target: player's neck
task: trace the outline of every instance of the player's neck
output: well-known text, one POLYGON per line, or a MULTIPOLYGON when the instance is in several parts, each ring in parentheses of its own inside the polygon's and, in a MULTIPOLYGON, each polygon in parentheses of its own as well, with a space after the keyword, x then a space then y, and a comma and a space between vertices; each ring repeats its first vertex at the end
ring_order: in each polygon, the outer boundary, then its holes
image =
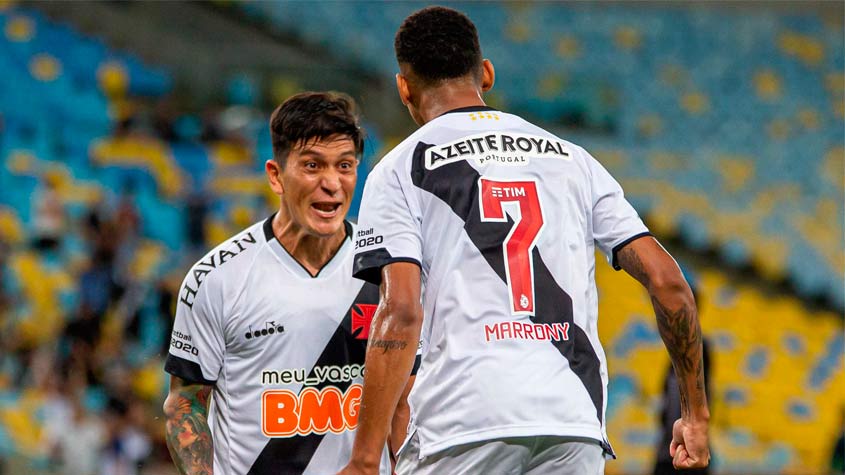
POLYGON ((285 216, 284 212, 280 211, 274 218, 272 224, 273 232, 276 238, 289 254, 313 276, 317 275, 320 271, 334 256, 343 244, 346 237, 346 231, 345 226, 341 226, 337 232, 330 236, 316 236, 307 232, 304 228, 298 225, 285 216))
POLYGON ((452 110, 467 107, 486 105, 481 96, 481 92, 477 87, 464 84, 455 85, 451 84, 447 84, 439 87, 427 89, 420 94, 419 99, 419 105, 418 109, 423 122, 426 123, 452 110))

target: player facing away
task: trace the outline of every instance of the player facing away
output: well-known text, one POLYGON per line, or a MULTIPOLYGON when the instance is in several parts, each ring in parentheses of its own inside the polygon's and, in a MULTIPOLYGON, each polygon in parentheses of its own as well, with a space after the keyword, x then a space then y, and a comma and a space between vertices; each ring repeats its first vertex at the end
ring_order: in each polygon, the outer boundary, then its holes
MULTIPOLYGON (((264 166, 271 190, 280 197, 280 207, 274 215, 249 227, 209 252, 189 271, 181 287, 166 368, 171 375, 170 391, 164 406, 167 444, 181 474, 245 475, 250 474, 324 474, 336 472, 349 459, 362 391, 363 366, 371 319, 378 301, 378 287, 352 277, 354 227, 344 220, 355 188, 358 160, 363 148, 363 136, 351 97, 334 93, 301 93, 290 98, 275 110, 269 122, 274 156, 264 166)), ((404 438, 409 411, 402 405, 394 417, 396 447, 404 438)), ((383 444, 379 452, 382 474, 390 474, 390 457, 383 444)))
POLYGON ((397 31, 395 46, 400 72, 396 78, 399 95, 420 128, 382 159, 367 179, 359 219, 360 232, 374 238, 356 249, 354 275, 381 286, 382 298, 373 320, 359 423, 351 460, 341 474, 376 474, 391 415, 414 363, 414 342, 422 340, 422 362, 409 398, 412 422, 395 471, 399 474, 602 474, 606 456, 614 456, 605 431, 607 365, 598 338, 594 251, 596 245, 617 269, 623 269, 644 285, 652 299, 660 332, 678 373, 683 415, 676 423, 670 449, 677 467, 700 467, 708 464, 708 413, 701 367, 701 335, 692 294, 675 261, 650 234, 612 176, 582 148, 520 118, 485 106, 481 95, 494 85, 494 66, 482 58, 475 25, 461 12, 432 6, 410 15, 397 31))

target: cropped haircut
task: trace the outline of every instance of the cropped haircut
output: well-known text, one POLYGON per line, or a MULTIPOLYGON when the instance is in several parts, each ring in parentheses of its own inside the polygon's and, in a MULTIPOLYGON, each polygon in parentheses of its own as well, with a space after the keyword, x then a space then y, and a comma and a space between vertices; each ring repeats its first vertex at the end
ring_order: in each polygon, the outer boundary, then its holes
POLYGON ((363 151, 364 130, 360 125, 355 102, 349 95, 336 92, 303 92, 290 97, 274 110, 270 119, 270 131, 274 158, 281 167, 285 166, 289 153, 293 148, 326 139, 335 135, 347 136, 354 143, 356 154, 359 158, 363 151))
POLYGON ((438 6, 433 6, 417 11, 406 18, 397 32, 394 43, 397 62, 409 65, 415 75, 427 84, 437 83, 443 80, 463 77, 472 73, 477 81, 481 76, 482 55, 476 27, 466 15, 456 10, 438 6))

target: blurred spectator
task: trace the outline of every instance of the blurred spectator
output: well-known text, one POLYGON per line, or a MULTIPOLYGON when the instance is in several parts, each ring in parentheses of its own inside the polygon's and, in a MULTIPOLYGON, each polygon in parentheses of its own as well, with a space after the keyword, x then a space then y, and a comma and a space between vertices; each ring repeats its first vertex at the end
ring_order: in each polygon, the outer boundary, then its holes
POLYGON ((188 198, 186 206, 186 234, 189 252, 193 256, 202 253, 206 246, 206 229, 205 225, 209 209, 208 202, 208 198, 202 190, 198 190, 191 194, 188 198))
POLYGON ((81 392, 84 387, 84 381, 79 378, 74 379, 68 378, 66 374, 56 378, 56 373, 63 374, 55 371, 55 355, 52 355, 49 367, 49 372, 42 377, 37 386, 42 390, 44 401, 42 408, 45 425, 44 429, 49 439, 52 435, 65 431, 71 426, 74 416, 73 395, 81 392))
POLYGON ((53 459, 62 475, 89 475, 97 473, 101 464, 101 453, 105 439, 106 432, 103 424, 98 417, 90 414, 78 397, 73 397, 71 401, 72 414, 66 425, 49 427, 48 442, 53 459))
POLYGON ((109 250, 100 248, 95 251, 90 265, 81 275, 79 279, 79 289, 80 303, 85 311, 90 311, 97 318, 103 317, 117 291, 117 284, 114 279, 112 266, 113 258, 109 250))
POLYGON ((140 234, 141 228, 141 218, 135 201, 136 187, 135 182, 130 180, 125 183, 115 213, 116 230, 118 231, 121 240, 130 239, 137 239, 140 234))
POLYGON ((177 109, 174 104, 174 100, 170 97, 164 97, 157 101, 154 107, 153 122, 153 127, 158 137, 165 141, 172 142, 177 138, 174 127, 175 121, 178 114, 177 109))
MULTIPOLYGON (((9 246, 0 238, 0 374, 4 372, 8 357, 7 352, 13 348, 13 337, 14 330, 12 322, 12 313, 14 308, 12 295, 10 295, 8 283, 10 279, 8 275, 8 264, 9 246)), ((2 386, 3 377, 0 375, 0 386, 2 386)))
POLYGON ((136 204, 135 191, 136 186, 134 181, 128 181, 124 186, 114 214, 114 225, 115 235, 111 237, 116 240, 114 246, 115 252, 114 277, 119 285, 125 288, 130 286, 134 279, 131 273, 131 266, 135 256, 135 252, 138 247, 141 235, 141 216, 136 204))
POLYGON ((108 438, 103 457, 102 468, 99 475, 138 475, 140 469, 152 450, 152 446, 149 436, 142 431, 144 415, 143 408, 136 402, 128 402, 118 399, 112 399, 107 410, 106 421, 108 438))
POLYGON ((61 243, 62 236, 65 231, 65 212, 63 202, 57 191, 56 178, 46 173, 41 182, 40 188, 34 194, 32 200, 32 207, 34 246, 38 251, 51 251, 57 249, 61 243))
POLYGON ((92 311, 85 305, 81 305, 77 317, 68 323, 63 334, 69 347, 67 356, 63 361, 65 373, 72 377, 79 377, 90 383, 95 383, 97 379, 95 372, 94 352, 101 335, 101 318, 92 311))
POLYGON ((8 258, 10 251, 9 245, 0 238, 0 328, 2 328, 6 312, 11 309, 12 299, 8 293, 7 284, 9 277, 7 276, 8 268, 8 258))
POLYGON ((172 317, 175 313, 176 296, 179 290, 180 281, 178 276, 171 276, 166 278, 161 279, 157 285, 157 293, 158 297, 157 312, 160 323, 162 329, 164 333, 162 336, 162 346, 160 352, 161 357, 167 355, 171 341, 170 328, 172 324, 172 317))
POLYGON ((93 261, 99 260, 111 266, 119 242, 115 237, 117 233, 108 208, 104 200, 100 199, 89 207, 84 216, 83 221, 83 236, 88 246, 93 261))

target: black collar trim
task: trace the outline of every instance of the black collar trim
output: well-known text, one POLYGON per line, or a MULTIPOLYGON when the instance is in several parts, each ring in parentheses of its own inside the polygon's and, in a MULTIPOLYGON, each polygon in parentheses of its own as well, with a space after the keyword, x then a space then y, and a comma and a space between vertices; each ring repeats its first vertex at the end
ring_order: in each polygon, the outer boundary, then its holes
POLYGON ((470 112, 493 111, 497 111, 496 109, 488 106, 467 106, 469 107, 464 107, 450 110, 442 114, 440 116, 452 113, 465 113, 470 112))
POLYGON ((265 221, 263 225, 263 229, 265 237, 268 242, 275 238, 275 236, 272 227, 272 222, 276 214, 274 213, 268 217, 265 221))
MULTIPOLYGON (((320 268, 316 274, 312 275, 308 269, 303 265, 276 239, 272 226, 272 222, 276 214, 274 213, 266 219, 263 225, 263 229, 265 237, 268 243, 275 240, 277 245, 289 255, 293 261, 300 265, 307 274, 313 278, 317 278, 320 274, 334 259, 343 247, 345 242, 340 245, 326 262, 323 267, 320 268)), ((353 228, 350 222, 344 219, 345 240, 352 239, 353 232, 353 228)))

